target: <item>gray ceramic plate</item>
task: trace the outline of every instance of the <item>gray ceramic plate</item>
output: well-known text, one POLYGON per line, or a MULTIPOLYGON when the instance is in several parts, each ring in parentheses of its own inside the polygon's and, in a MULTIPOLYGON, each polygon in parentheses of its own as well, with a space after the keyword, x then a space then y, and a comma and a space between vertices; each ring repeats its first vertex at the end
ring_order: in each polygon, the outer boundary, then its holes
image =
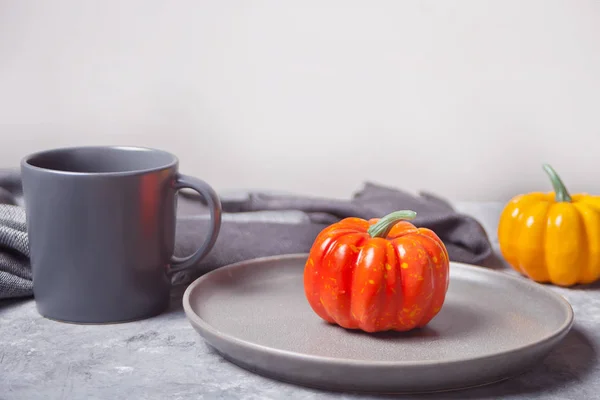
POLYGON ((242 367, 269 377, 302 385, 334 390, 382 392, 424 392, 458 389, 491 383, 519 374, 541 360, 566 334, 572 326, 573 313, 570 305, 563 297, 540 285, 507 274, 458 263, 451 263, 450 286, 442 311, 422 330, 405 333, 386 333, 370 334, 348 330, 323 322, 309 307, 303 292, 303 268, 308 255, 291 255, 252 260, 220 268, 199 278, 188 287, 183 298, 184 310, 194 329, 225 358, 242 367))

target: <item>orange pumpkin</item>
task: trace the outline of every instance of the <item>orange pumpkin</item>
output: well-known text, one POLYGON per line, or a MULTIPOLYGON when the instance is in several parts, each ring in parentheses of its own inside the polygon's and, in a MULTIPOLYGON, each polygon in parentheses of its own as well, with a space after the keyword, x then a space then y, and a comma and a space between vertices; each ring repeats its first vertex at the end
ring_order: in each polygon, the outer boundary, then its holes
POLYGON ((449 282, 449 258, 444 244, 432 230, 425 228, 418 228, 408 221, 416 216, 415 212, 406 210, 392 213, 380 219, 365 220, 358 218, 346 218, 324 229, 317 237, 311 249, 304 269, 304 286, 306 298, 315 313, 325 321, 349 329, 358 329, 368 332, 392 330, 405 331, 425 326, 439 313, 445 300, 449 282))

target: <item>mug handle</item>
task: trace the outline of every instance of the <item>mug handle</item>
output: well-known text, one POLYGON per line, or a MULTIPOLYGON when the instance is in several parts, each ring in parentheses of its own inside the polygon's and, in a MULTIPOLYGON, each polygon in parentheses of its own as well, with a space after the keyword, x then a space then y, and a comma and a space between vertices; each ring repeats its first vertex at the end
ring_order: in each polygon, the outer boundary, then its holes
POLYGON ((187 269, 191 267, 203 259, 210 251, 213 247, 217 239, 220 230, 221 222, 221 203, 217 194, 209 184, 197 178, 181 174, 177 174, 176 180, 174 185, 176 191, 183 189, 191 189, 199 193, 206 201, 210 210, 211 219, 211 223, 208 235, 203 244, 191 255, 184 257, 180 257, 172 256, 170 265, 167 273, 172 274, 187 269))

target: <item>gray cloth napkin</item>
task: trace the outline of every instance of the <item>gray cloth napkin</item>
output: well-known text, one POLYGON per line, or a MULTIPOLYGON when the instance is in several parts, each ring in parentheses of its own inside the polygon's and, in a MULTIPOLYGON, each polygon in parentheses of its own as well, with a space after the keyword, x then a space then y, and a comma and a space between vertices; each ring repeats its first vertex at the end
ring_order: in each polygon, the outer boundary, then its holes
MULTIPOLYGON (((318 233, 328 225, 346 217, 375 218, 400 209, 411 209, 417 212, 417 218, 412 221, 415 225, 433 229, 446 244, 451 260, 475 264, 480 263, 492 254, 492 247, 485 231, 478 221, 469 216, 459 214, 444 200, 428 193, 422 193, 417 196, 397 189, 367 182, 351 199, 345 200, 300 196, 289 194, 273 194, 257 192, 245 192, 235 195, 222 195, 223 216, 222 227, 214 248, 204 260, 194 269, 176 274, 173 278, 173 284, 186 284, 196 277, 213 269, 235 262, 263 256, 308 252, 318 233)), ((32 296, 31 270, 28 259, 28 249, 20 179, 15 171, 0 173, 0 211, 0 298, 32 296)), ((208 229, 209 219, 207 208, 201 198, 188 192, 182 192, 178 211, 175 253, 180 256, 192 253, 202 241, 208 229)))
POLYGON ((29 253, 24 209, 18 205, 18 199, 22 198, 22 194, 19 176, 15 173, 0 171, 0 299, 7 298, 30 296, 32 292, 32 276, 29 261, 29 253))

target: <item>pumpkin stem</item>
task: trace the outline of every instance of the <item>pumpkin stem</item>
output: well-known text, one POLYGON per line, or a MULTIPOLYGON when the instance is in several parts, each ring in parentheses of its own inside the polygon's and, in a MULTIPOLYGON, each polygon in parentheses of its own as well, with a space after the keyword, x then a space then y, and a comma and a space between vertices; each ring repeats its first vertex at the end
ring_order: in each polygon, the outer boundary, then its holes
POLYGON ((395 224, 402 220, 413 220, 416 216, 416 212, 409 210, 401 210, 390 213, 382 218, 368 229, 368 233, 371 237, 376 238, 376 237, 385 238, 389 233, 395 224))
POLYGON ((547 164, 543 164, 543 168, 545 172, 546 172, 550 179, 556 195, 556 202, 569 202, 572 200, 564 184, 561 179, 556 172, 551 166, 547 164))

